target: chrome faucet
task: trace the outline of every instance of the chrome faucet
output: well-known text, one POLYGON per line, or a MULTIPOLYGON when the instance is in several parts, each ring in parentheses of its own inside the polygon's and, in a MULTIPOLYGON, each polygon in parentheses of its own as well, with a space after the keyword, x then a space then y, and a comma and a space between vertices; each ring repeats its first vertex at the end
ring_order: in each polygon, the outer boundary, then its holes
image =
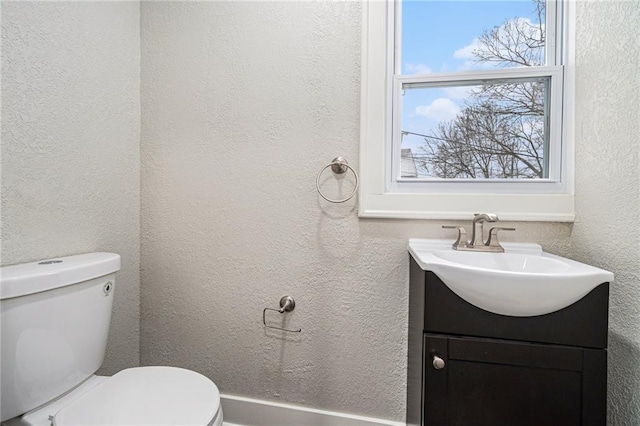
POLYGON ((456 250, 467 251, 496 252, 504 252, 504 248, 499 243, 497 233, 501 230, 514 232, 515 228, 497 227, 492 227, 489 232, 489 235, 485 243, 483 226, 484 222, 494 223, 498 221, 498 215, 491 213, 475 213, 472 223, 472 231, 471 240, 467 242, 467 234, 465 228, 461 226, 455 226, 443 225, 442 227, 446 229, 458 229, 458 239, 453 243, 452 248, 456 250))
POLYGON ((498 215, 491 213, 475 213, 472 223, 472 234, 471 239, 468 245, 473 247, 480 246, 484 246, 485 242, 483 240, 484 236, 483 227, 484 222, 489 222, 493 223, 498 221, 498 215))

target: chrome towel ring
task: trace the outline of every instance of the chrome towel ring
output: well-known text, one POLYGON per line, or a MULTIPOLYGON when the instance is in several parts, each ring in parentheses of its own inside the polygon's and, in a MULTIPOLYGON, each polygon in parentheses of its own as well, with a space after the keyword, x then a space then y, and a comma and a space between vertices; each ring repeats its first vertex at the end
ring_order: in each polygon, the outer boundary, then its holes
POLYGON ((321 197, 328 201, 332 203, 342 203, 347 201, 351 199, 356 193, 358 189, 359 185, 359 178, 357 173, 348 163, 347 159, 339 156, 333 159, 331 163, 321 169, 317 176, 316 181, 316 186, 317 190, 321 197), (332 199, 328 197, 324 194, 320 188, 320 179, 324 171, 329 168, 330 167, 333 172, 337 174, 341 174, 346 173, 348 169, 352 172, 355 178, 355 185, 352 192, 346 197, 342 199, 332 199))

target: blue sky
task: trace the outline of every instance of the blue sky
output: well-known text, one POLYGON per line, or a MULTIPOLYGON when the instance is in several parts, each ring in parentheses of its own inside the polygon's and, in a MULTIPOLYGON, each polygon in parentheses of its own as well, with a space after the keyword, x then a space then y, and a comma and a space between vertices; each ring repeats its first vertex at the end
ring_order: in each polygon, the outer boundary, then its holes
MULTIPOLYGON (((531 0, 490 1, 482 0, 458 1, 460 0, 444 1, 421 0, 423 1, 405 1, 402 5, 402 58, 401 65, 403 74, 451 72, 478 69, 479 65, 473 63, 470 53, 474 41, 483 31, 499 25, 509 18, 528 18, 535 22, 535 6, 531 0)), ((460 107, 469 88, 451 88, 437 89, 407 89, 403 99, 402 130, 418 133, 428 134, 440 120, 451 119, 460 107)), ((415 148, 422 144, 422 138, 408 136, 403 139, 403 147, 415 148)))

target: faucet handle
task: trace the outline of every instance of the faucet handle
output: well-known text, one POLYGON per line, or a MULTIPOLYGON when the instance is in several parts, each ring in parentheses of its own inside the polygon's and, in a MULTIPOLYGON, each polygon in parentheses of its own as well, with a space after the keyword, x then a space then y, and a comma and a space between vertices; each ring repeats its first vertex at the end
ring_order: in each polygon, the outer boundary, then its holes
POLYGON ((517 230, 515 228, 503 227, 492 227, 489 231, 489 236, 485 245, 491 247, 498 247, 502 249, 502 245, 501 247, 499 240, 498 242, 498 231, 513 231, 517 230))
POLYGON ((444 229, 457 229, 458 231, 458 235, 457 239, 452 246, 453 248, 457 248, 459 246, 464 246, 468 244, 467 236, 467 232, 463 226, 447 225, 442 225, 443 230, 444 229))

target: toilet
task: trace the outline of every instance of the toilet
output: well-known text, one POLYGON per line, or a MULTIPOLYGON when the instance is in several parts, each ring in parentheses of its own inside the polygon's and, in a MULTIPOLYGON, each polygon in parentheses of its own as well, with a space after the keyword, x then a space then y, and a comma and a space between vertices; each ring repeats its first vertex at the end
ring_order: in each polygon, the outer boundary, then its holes
POLYGON ((219 390, 213 382, 201 374, 182 368, 155 366, 125 369, 110 377, 94 375, 104 361, 116 280, 114 275, 120 268, 120 256, 112 253, 89 253, 79 255, 4 267, 0 268, 1 359, 0 382, 0 421, 3 426, 19 426, 168 425, 221 426, 223 417, 219 390))

